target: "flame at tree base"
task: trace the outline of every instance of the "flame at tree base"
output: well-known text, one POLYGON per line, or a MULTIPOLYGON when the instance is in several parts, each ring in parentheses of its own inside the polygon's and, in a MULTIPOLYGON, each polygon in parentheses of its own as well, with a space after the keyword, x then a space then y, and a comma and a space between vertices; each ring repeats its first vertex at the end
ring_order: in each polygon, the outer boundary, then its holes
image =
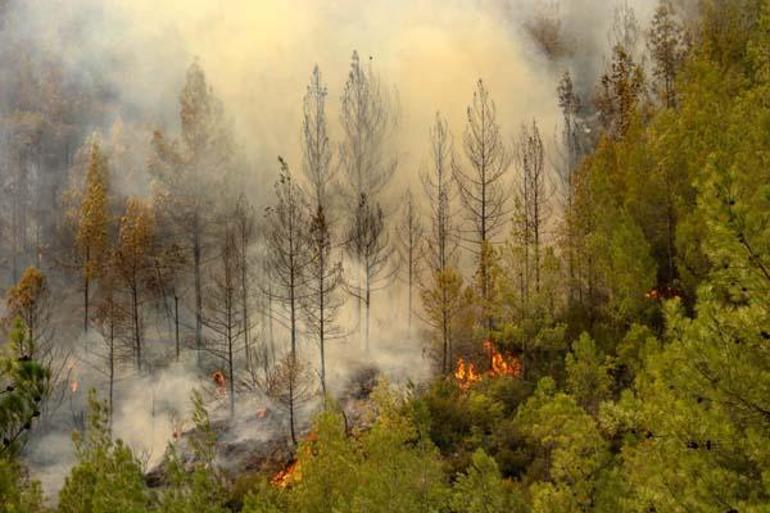
POLYGON ((270 483, 274 486, 282 488, 286 488, 287 487, 300 478, 299 467, 299 460, 295 460, 290 463, 288 467, 279 471, 271 478, 270 483))
POLYGON ((285 468, 274 474, 270 481, 273 486, 285 488, 302 479, 300 460, 299 456, 310 457, 311 452, 311 444, 319 439, 316 432, 311 432, 304 438, 304 442, 300 447, 300 454, 285 468))

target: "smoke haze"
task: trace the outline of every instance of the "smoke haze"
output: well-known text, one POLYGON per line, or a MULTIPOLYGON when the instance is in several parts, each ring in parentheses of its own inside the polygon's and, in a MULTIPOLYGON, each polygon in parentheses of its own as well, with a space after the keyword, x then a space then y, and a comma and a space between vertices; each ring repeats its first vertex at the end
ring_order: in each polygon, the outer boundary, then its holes
MULTIPOLYGON (((11 3, 5 28, 18 38, 55 54, 79 81, 105 83, 114 100, 102 120, 93 120, 95 127, 108 127, 118 116, 145 129, 152 126, 173 127, 177 117, 177 99, 186 68, 198 57, 216 93, 223 99, 242 148, 254 161, 257 174, 275 176, 275 155, 282 154, 298 165, 301 100, 313 66, 318 63, 329 88, 331 131, 335 137, 336 108, 347 73, 351 52, 357 48, 364 60, 371 58, 374 68, 397 96, 400 116, 396 147, 400 162, 397 182, 402 185, 415 175, 426 154, 427 129, 437 110, 447 117, 457 139, 462 132, 465 105, 469 104, 476 78, 483 78, 492 92, 505 133, 513 134, 521 123, 537 118, 547 132, 557 121, 555 85, 559 75, 570 66, 576 68, 578 76, 595 77, 606 53, 606 34, 613 8, 596 0, 572 0, 554 9, 551 2, 532 0, 380 0, 376 1, 266 0, 254 1, 174 0, 155 2, 147 0, 31 0, 11 3), (554 61, 547 59, 523 28, 539 15, 561 19, 561 34, 572 54, 554 61)), ((642 27, 654 3, 637 2, 642 27)), ((592 86, 587 78, 580 83, 586 90, 592 86)))
MULTIPOLYGON (((555 93, 558 77, 570 68, 584 94, 591 92, 608 51, 606 32, 612 20, 612 6, 602 0, 564 0, 558 8, 546 0, 193 0, 0 0, 0 43, 7 42, 0 59, 11 59, 14 45, 33 46, 31 67, 44 67, 51 57, 60 63, 71 87, 99 91, 107 108, 84 116, 85 131, 97 130, 139 142, 127 149, 134 154, 110 163, 124 193, 147 193, 146 162, 151 131, 156 128, 178 133, 178 96, 189 64, 198 58, 215 93, 222 99, 239 146, 250 162, 249 194, 259 211, 272 196, 272 184, 278 172, 276 155, 284 155, 294 170, 299 171, 302 100, 313 66, 318 64, 329 89, 328 114, 332 141, 339 140, 338 105, 354 49, 380 74, 399 114, 391 152, 400 162, 387 197, 394 199, 409 185, 420 198, 418 174, 428 161, 428 131, 437 110, 448 119, 459 155, 466 112, 477 78, 484 79, 497 106, 498 120, 509 142, 522 124, 536 118, 546 139, 555 132, 559 117, 555 93), (569 51, 549 58, 526 28, 540 17, 560 19, 560 39, 569 51)), ((192 367, 180 363, 151 376, 127 376, 116 389, 115 433, 147 456, 148 465, 156 464, 176 427, 175 422, 188 416, 190 391, 200 384, 192 367)), ((424 354, 418 330, 408 330, 402 289, 376 293, 372 347, 378 348, 370 361, 398 381, 421 380, 430 375, 431 364, 424 354)), ((49 494, 59 487, 73 457, 68 430, 78 426, 67 418, 82 410, 84 392, 80 392, 73 407, 65 401, 57 413, 64 429, 42 433, 29 447, 28 460, 49 494)), ((356 342, 330 343, 329 357, 331 390, 339 389, 362 360, 351 348, 356 342)), ((645 27, 655 2, 640 0, 633 2, 641 27, 645 27)), ((104 382, 83 369, 81 391, 104 382)), ((7 67, 0 63, 0 80, 10 84, 7 67)), ((315 345, 307 344, 309 358, 315 358, 315 345)), ((244 406, 245 415, 252 415, 257 405, 244 406)))

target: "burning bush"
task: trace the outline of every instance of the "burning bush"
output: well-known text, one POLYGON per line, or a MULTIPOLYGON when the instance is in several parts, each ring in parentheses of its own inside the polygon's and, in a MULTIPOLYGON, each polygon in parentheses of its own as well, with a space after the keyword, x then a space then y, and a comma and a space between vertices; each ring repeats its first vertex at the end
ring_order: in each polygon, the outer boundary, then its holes
POLYGON ((490 356, 491 366, 489 373, 494 376, 507 375, 517 378, 521 376, 522 372, 522 365, 519 359, 515 356, 511 356, 507 358, 500 353, 493 345, 491 341, 485 341, 484 346, 490 356))
POLYGON ((464 358, 459 358, 457 364, 454 374, 456 380, 461 389, 467 389, 472 385, 481 380, 481 376, 477 371, 475 365, 471 362, 466 362, 464 358))
POLYGON ((479 373, 474 363, 466 361, 464 358, 459 358, 456 367, 454 374, 455 379, 458 385, 461 389, 466 390, 481 380, 484 375, 489 376, 510 376, 516 378, 521 377, 523 368, 520 360, 514 356, 506 356, 499 352, 494 346, 491 341, 484 341, 484 347, 489 356, 490 367, 488 371, 484 374, 479 373))

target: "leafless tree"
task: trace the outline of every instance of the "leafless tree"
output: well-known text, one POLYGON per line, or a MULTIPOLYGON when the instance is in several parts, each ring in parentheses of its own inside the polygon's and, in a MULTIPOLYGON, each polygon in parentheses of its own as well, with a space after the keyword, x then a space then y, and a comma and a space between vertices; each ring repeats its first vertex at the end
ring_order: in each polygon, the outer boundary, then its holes
POLYGON ((418 281, 421 268, 422 256, 424 245, 424 230, 419 212, 410 190, 405 193, 402 203, 402 210, 400 220, 396 227, 396 238, 400 261, 399 269, 401 279, 406 283, 408 296, 407 300, 408 326, 411 330, 413 311, 413 296, 414 286, 418 281))
POLYGON ((157 250, 151 255, 152 263, 152 272, 149 277, 149 285, 151 293, 155 296, 158 308, 165 316, 169 324, 169 331, 174 333, 175 351, 175 360, 179 360, 181 352, 181 331, 180 302, 184 294, 186 282, 185 270, 188 264, 187 253, 178 243, 165 219, 160 218, 156 224, 157 228, 157 250))
POLYGON ((262 325, 266 333, 263 333, 263 337, 266 342, 262 347, 261 356, 261 360, 265 368, 271 364, 275 364, 277 352, 275 340, 274 305, 273 286, 269 279, 268 264, 267 258, 263 262, 263 278, 265 282, 264 287, 260 295, 260 301, 262 316, 262 325))
POLYGON ((222 104, 214 95, 206 80, 203 70, 197 61, 190 66, 180 97, 181 136, 179 140, 170 140, 159 131, 155 132, 152 143, 153 153, 150 163, 150 170, 158 184, 156 206, 166 212, 177 228, 180 244, 191 253, 194 297, 195 325, 195 336, 199 365, 203 339, 203 270, 205 255, 209 246, 209 233, 214 217, 216 195, 224 190, 226 177, 233 166, 234 155, 230 133, 224 121, 222 104))
POLYGON ((274 296, 275 287, 271 282, 270 261, 266 237, 260 236, 266 233, 269 219, 258 220, 258 231, 260 235, 255 241, 251 258, 252 266, 253 294, 249 295, 251 308, 258 317, 258 321, 253 323, 254 326, 259 325, 259 335, 251 329, 249 353, 251 364, 246 367, 246 372, 240 381, 247 390, 261 389, 263 381, 277 362, 278 352, 276 345, 276 316, 281 312, 275 307, 278 302, 274 296))
POLYGON ((252 333, 251 329, 254 323, 251 317, 252 304, 255 293, 253 285, 254 281, 254 260, 250 253, 251 247, 255 241, 257 235, 256 218, 255 211, 244 194, 240 194, 232 216, 233 229, 235 233, 236 244, 235 248, 237 261, 238 283, 241 314, 240 315, 243 326, 243 346, 247 371, 252 373, 254 369, 254 356, 252 352, 252 333))
POLYGON ((326 398, 326 344, 328 340, 339 338, 344 334, 336 323, 340 307, 344 304, 344 300, 339 293, 342 282, 342 263, 334 256, 331 236, 323 207, 319 207, 311 220, 310 231, 309 235, 311 243, 309 250, 312 258, 307 271, 308 276, 306 297, 303 303, 307 326, 318 342, 320 353, 320 380, 322 393, 326 398))
POLYGON ((339 150, 341 167, 349 183, 348 187, 351 199, 357 201, 364 194, 371 198, 379 194, 391 179, 396 169, 397 161, 391 157, 387 143, 395 121, 387 95, 383 91, 379 77, 373 73, 371 66, 367 69, 361 64, 358 53, 354 51, 352 56, 350 69, 341 100, 341 121, 343 137, 339 150))
POLYGON ((427 257, 430 267, 435 270, 442 271, 446 269, 455 258, 458 245, 458 234, 453 207, 457 197, 457 188, 452 176, 452 171, 455 159, 452 137, 446 121, 437 113, 435 121, 430 129, 431 151, 431 164, 429 169, 421 175, 424 192, 430 207, 430 242, 427 246, 427 257))
POLYGON ((221 249, 217 265, 210 278, 211 287, 208 288, 204 303, 204 324, 214 336, 207 338, 205 346, 207 351, 222 360, 227 368, 227 383, 229 390, 230 416, 235 414, 235 373, 236 359, 240 351, 236 344, 247 329, 240 303, 239 263, 238 234, 232 223, 226 223, 221 230, 222 234, 221 249))
POLYGON ((109 274, 105 274, 100 283, 99 292, 99 299, 93 323, 102 338, 100 346, 87 355, 90 366, 103 375, 108 381, 108 408, 111 424, 113 416, 115 397, 115 384, 118 380, 121 367, 126 361, 130 361, 133 354, 133 344, 124 344, 123 340, 130 340, 129 332, 130 320, 127 311, 121 303, 115 281, 109 274))
POLYGON ((307 327, 318 342, 320 354, 320 379, 322 394, 326 397, 326 344, 329 339, 340 337, 341 333, 336 321, 339 309, 344 302, 339 293, 342 277, 342 268, 340 260, 335 258, 330 205, 327 188, 334 178, 335 170, 332 166, 332 149, 327 132, 326 105, 327 90, 322 81, 317 65, 313 70, 304 100, 303 107, 304 114, 302 132, 304 174, 310 185, 312 201, 311 205, 310 244, 311 260, 308 270, 308 293, 303 305, 307 327))
POLYGON ((302 146, 303 150, 303 174, 310 184, 310 190, 313 196, 314 210, 321 208, 329 210, 327 186, 334 180, 335 170, 332 166, 332 146, 329 140, 326 113, 327 88, 323 83, 319 68, 315 65, 303 102, 302 146))
POLYGON ((33 117, 21 117, 16 123, 11 122, 2 127, 4 137, 2 141, 3 159, 3 168, 0 174, 0 193, 3 197, 2 206, 7 218, 7 234, 10 238, 9 259, 12 281, 17 282, 27 261, 29 223, 32 194, 36 183, 34 173, 36 159, 42 134, 41 125, 44 120, 33 117))
MULTIPOLYGON (((379 194, 387 185, 395 172, 397 161, 391 154, 388 144, 395 121, 388 95, 383 91, 380 79, 373 71, 370 63, 367 69, 360 61, 358 53, 353 51, 350 68, 341 99, 341 114, 342 138, 339 148, 339 162, 346 182, 344 188, 346 200, 353 204, 358 204, 364 196, 369 202, 376 201, 379 194)), ((348 254, 355 265, 355 288, 362 289, 364 277, 360 271, 364 257, 362 253, 354 251, 348 254)), ((358 294, 357 302, 358 321, 360 325, 363 296, 358 294)), ((352 243, 351 247, 360 249, 366 246, 365 241, 360 240, 352 243)), ((359 237, 365 234, 352 229, 350 235, 359 237)), ((354 214, 351 225, 356 225, 356 214, 354 214)))
POLYGON ((382 209, 378 203, 372 204, 366 195, 362 195, 359 200, 353 223, 348 232, 346 247, 348 254, 359 259, 361 280, 357 283, 348 284, 349 289, 354 296, 363 302, 365 312, 363 342, 364 351, 369 351, 370 333, 371 298, 372 292, 380 290, 390 282, 397 270, 392 258, 395 250, 391 244, 389 235, 384 224, 384 215, 382 209))
POLYGON ((315 394, 312 377, 307 364, 297 354, 287 353, 268 372, 260 384, 266 395, 273 400, 275 404, 289 413, 290 423, 290 432, 292 441, 296 446, 297 440, 295 429, 296 410, 312 398, 315 394))
POLYGON ((545 156, 543 143, 536 122, 532 122, 531 128, 523 124, 515 149, 515 160, 518 173, 517 202, 518 210, 516 218, 518 226, 516 231, 520 238, 519 242, 523 250, 523 269, 522 300, 526 301, 532 284, 529 282, 534 278, 535 291, 540 292, 541 253, 543 232, 548 212, 547 202, 545 156))
POLYGON ((453 205, 457 197, 457 191, 452 176, 452 168, 455 158, 452 137, 445 120, 437 112, 434 124, 430 127, 431 157, 431 166, 421 177, 427 202, 430 207, 430 229, 426 246, 427 261, 431 270, 429 283, 422 286, 421 294, 426 311, 426 322, 438 331, 442 353, 442 371, 447 372, 450 364, 452 315, 455 311, 456 298, 452 294, 452 286, 459 281, 459 276, 449 271, 455 262, 458 245, 453 205))
MULTIPOLYGON (((309 225, 307 201, 303 191, 294 181, 284 160, 279 158, 281 169, 280 177, 275 186, 276 203, 266 210, 267 227, 266 232, 267 279, 271 286, 264 291, 281 308, 281 312, 273 311, 274 317, 282 321, 288 327, 290 338, 290 347, 287 366, 291 369, 298 369, 298 345, 301 328, 300 310, 302 303, 307 297, 308 268, 312 262, 312 253, 307 230, 309 225)), ((286 375, 287 383, 286 402, 290 420, 290 429, 292 440, 296 442, 295 419, 296 393, 298 389, 297 374, 292 370, 286 375)))
MULTIPOLYGON (((479 259, 479 267, 478 271, 481 283, 482 301, 489 302, 489 263, 484 255, 489 252, 488 246, 494 243, 494 237, 507 219, 509 212, 506 202, 510 186, 506 182, 506 175, 511 163, 510 153, 504 142, 496 117, 496 108, 483 81, 479 79, 471 104, 467 110, 467 123, 464 135, 463 145, 468 164, 467 169, 460 165, 453 166, 453 173, 461 201, 467 212, 470 229, 466 230, 465 240, 477 246, 475 252, 479 259)), ((492 319, 485 319, 486 326, 491 329, 492 319)))

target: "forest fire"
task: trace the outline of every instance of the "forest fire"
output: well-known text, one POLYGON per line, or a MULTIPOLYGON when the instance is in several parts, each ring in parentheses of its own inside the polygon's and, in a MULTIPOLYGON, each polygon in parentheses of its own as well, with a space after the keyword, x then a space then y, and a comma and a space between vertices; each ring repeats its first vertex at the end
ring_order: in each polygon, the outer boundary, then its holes
MULTIPOLYGON (((270 481, 273 486, 285 488, 300 480, 302 476, 301 475, 300 462, 299 458, 295 458, 288 466, 274 474, 270 481)), ((300 450, 305 457, 310 457, 311 451, 311 445, 306 442, 314 442, 318 440, 318 436, 316 432, 312 431, 304 437, 304 443, 300 445, 300 450)))
POLYGON ((472 385, 480 381, 481 375, 476 370, 475 365, 471 362, 466 362, 463 358, 459 358, 457 364, 454 374, 456 380, 461 389, 467 389, 472 385))
POLYGON ((491 358, 491 365, 490 374, 497 376, 506 375, 514 377, 520 377, 522 373, 522 366, 520 361, 517 357, 512 356, 507 359, 498 351, 496 349, 490 341, 485 341, 484 346, 489 353, 491 358))
POLYGON ((287 487, 300 477, 299 468, 299 460, 294 460, 285 468, 276 473, 271 479, 271 484, 276 487, 285 488, 287 487))
POLYGON ((457 364, 454 374, 455 380, 461 389, 466 390, 481 380, 483 375, 492 376, 502 376, 506 375, 516 378, 521 376, 523 370, 520 360, 514 356, 506 357, 495 348, 491 341, 485 341, 484 346, 490 357, 490 368, 484 375, 478 372, 475 365, 471 362, 467 362, 464 358, 459 358, 457 364))

